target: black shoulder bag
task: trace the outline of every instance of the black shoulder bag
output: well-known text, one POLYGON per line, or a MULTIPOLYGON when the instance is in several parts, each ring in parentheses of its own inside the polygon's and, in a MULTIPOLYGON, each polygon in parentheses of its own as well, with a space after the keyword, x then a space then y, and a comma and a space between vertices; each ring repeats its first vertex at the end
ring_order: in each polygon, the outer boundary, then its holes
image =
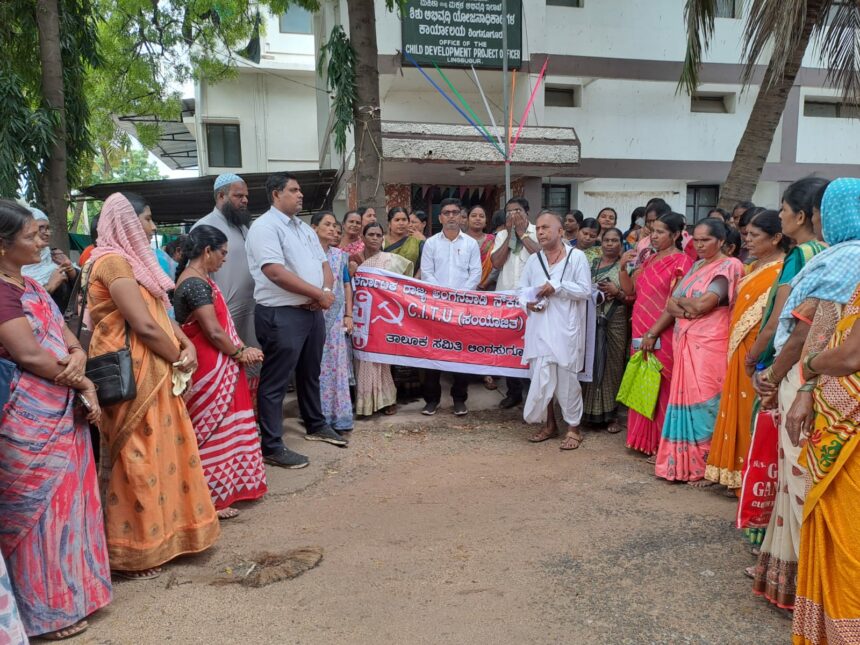
MULTIPOLYGON (((130 327, 126 320, 125 325, 125 345, 122 349, 87 359, 85 374, 94 383, 98 400, 100 405, 106 406, 134 399, 137 393, 134 377, 129 335, 130 327)), ((87 305, 87 284, 81 287, 82 299, 77 332, 79 339, 81 334, 85 309, 87 305)))
MULTIPOLYGON (((548 281, 551 281, 551 277, 540 251, 538 251, 537 254, 538 259, 548 281)), ((561 276, 561 280, 563 280, 564 275, 569 264, 570 257, 573 252, 573 249, 570 249, 567 254, 565 264, 564 264, 561 276)))

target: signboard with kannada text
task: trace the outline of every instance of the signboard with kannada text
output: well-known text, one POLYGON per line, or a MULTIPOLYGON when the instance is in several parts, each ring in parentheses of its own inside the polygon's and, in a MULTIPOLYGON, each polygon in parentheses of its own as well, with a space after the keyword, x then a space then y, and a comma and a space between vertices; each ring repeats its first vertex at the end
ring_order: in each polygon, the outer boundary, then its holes
POLYGON ((437 65, 441 67, 470 67, 494 69, 502 69, 503 58, 502 37, 502 24, 507 22, 508 36, 508 65, 510 69, 519 69, 522 58, 522 0, 507 0, 507 18, 503 21, 501 0, 409 0, 402 16, 403 51, 409 53, 421 65, 437 65))

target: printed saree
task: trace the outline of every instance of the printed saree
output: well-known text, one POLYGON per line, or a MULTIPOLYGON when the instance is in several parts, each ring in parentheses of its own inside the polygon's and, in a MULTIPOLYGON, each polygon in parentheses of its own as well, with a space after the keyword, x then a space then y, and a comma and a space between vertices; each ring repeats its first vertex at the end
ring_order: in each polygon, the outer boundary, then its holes
MULTIPOLYGON (((124 571, 140 571, 158 566, 182 554, 204 551, 214 543, 221 531, 203 471, 193 427, 183 399, 172 394, 171 365, 153 352, 131 330, 130 341, 137 391, 136 399, 104 407, 100 429, 102 433, 100 483, 105 506, 107 543, 112 568, 124 571)), ((110 254, 96 260, 93 264, 87 301, 95 327, 89 351, 91 357, 118 350, 125 343, 125 322, 108 289, 115 279, 135 277, 129 264, 118 254, 110 254)), ((166 334, 178 344, 162 301, 153 297, 146 288, 140 286, 140 294, 150 314, 166 334)))
MULTIPOLYGON (((843 377, 821 376, 813 396, 817 423, 801 457, 801 462, 808 470, 810 487, 804 505, 793 629, 795 645, 860 642, 860 555, 856 546, 860 543, 860 524, 857 520, 858 501, 860 497, 860 438, 860 371, 843 377)), ((847 307, 827 348, 832 349, 843 345, 860 317, 860 287, 847 307)))
POLYGON ((349 431, 353 429, 353 419, 352 402, 350 394, 350 351, 344 330, 345 300, 345 284, 349 279, 347 264, 348 256, 340 249, 328 248, 327 253, 328 261, 334 278, 333 291, 335 298, 334 304, 324 312, 325 317, 326 337, 323 349, 320 376, 320 395, 322 410, 328 424, 337 431, 349 431))
POLYGON ((491 258, 495 240, 495 236, 492 234, 487 234, 483 242, 479 245, 480 256, 482 268, 482 272, 479 284, 484 284, 493 269, 491 258))
MULTIPOLYGON (((0 547, 7 565, 22 622, 28 635, 35 636, 69 627, 111 602, 111 584, 102 513, 88 425, 74 405, 74 391, 23 370, 17 370, 11 384, 10 397, 0 416, 0 547)), ((33 280, 28 278, 21 302, 35 337, 42 347, 59 358, 67 354, 63 331, 63 317, 48 293, 33 280)))
POLYGON ((750 448, 753 405, 755 397, 751 379, 746 373, 745 359, 756 339, 771 287, 777 279, 783 263, 781 259, 756 268, 739 282, 737 298, 732 312, 728 352, 728 366, 724 383, 705 474, 705 478, 733 489, 740 489, 743 464, 750 448))
MULTIPOLYGON (((694 263, 687 255, 679 252, 660 258, 652 256, 647 259, 637 277, 636 284, 636 299, 633 307, 632 322, 632 338, 641 338, 653 325, 665 310, 666 302, 675 285, 689 270, 694 263)), ((673 327, 669 326, 660 336, 660 348, 654 351, 655 356, 663 366, 662 377, 658 399, 652 420, 632 410, 628 411, 628 424, 626 444, 630 448, 652 456, 657 450, 668 404, 670 383, 673 372, 673 327)))
MULTIPOLYGON (((210 343, 197 320, 192 317, 183 326, 183 330, 196 347, 198 367, 193 376, 192 384, 186 395, 186 403, 196 437, 202 468, 216 510, 226 509, 236 501, 260 499, 267 491, 266 477, 250 391, 243 366, 224 354, 210 343)), ((217 320, 235 346, 241 346, 241 342, 222 293, 213 280, 209 279, 217 320)))
POLYGON ((697 262, 675 290, 676 296, 694 298, 701 297, 716 278, 723 277, 728 281, 728 306, 718 306, 705 315, 694 319, 677 319, 674 328, 675 367, 670 384, 669 402, 657 454, 656 475, 667 480, 682 481, 696 481, 703 478, 727 366, 726 361, 729 338, 729 321, 738 283, 744 272, 743 265, 735 258, 723 258, 709 263, 697 262))

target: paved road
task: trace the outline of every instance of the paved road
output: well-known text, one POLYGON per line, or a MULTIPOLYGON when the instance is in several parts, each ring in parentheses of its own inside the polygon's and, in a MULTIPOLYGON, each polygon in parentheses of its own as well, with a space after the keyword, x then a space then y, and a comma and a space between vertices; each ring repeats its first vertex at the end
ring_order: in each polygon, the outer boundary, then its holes
POLYGON ((553 440, 536 446, 524 441, 529 429, 510 415, 485 410, 460 420, 444 410, 429 420, 412 411, 381 421, 360 423, 349 449, 302 441, 297 426, 291 425, 287 443, 311 455, 312 466, 302 471, 269 470, 271 494, 262 502, 245 506, 241 517, 224 523, 222 540, 212 552, 173 563, 157 581, 116 582, 114 604, 93 618, 90 631, 76 642, 123 644, 198 643, 488 643, 493 645, 535 643, 789 643, 790 621, 752 593, 742 570, 753 561, 732 523, 735 504, 719 494, 655 480, 644 460, 625 449, 623 435, 588 434, 581 450, 562 454, 553 440), (298 578, 259 589, 210 584, 238 561, 258 553, 308 545, 322 546, 325 554, 320 566, 298 578))

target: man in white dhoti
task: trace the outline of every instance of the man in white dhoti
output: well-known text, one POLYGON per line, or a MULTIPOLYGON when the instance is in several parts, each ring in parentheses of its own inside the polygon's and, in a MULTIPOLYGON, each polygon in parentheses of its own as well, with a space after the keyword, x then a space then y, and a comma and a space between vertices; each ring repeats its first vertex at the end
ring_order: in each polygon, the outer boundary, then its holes
POLYGON ((541 442, 556 436, 558 432, 553 400, 558 400, 568 430, 559 448, 571 451, 579 447, 583 439, 579 426, 583 410, 581 387, 577 375, 583 368, 586 344, 586 311, 592 290, 589 266, 583 252, 563 243, 563 218, 552 212, 542 212, 536 220, 536 234, 541 250, 528 258, 520 280, 521 299, 528 312, 525 334, 523 362, 528 362, 531 382, 524 410, 524 418, 527 423, 544 423, 544 427, 528 440, 541 442))

